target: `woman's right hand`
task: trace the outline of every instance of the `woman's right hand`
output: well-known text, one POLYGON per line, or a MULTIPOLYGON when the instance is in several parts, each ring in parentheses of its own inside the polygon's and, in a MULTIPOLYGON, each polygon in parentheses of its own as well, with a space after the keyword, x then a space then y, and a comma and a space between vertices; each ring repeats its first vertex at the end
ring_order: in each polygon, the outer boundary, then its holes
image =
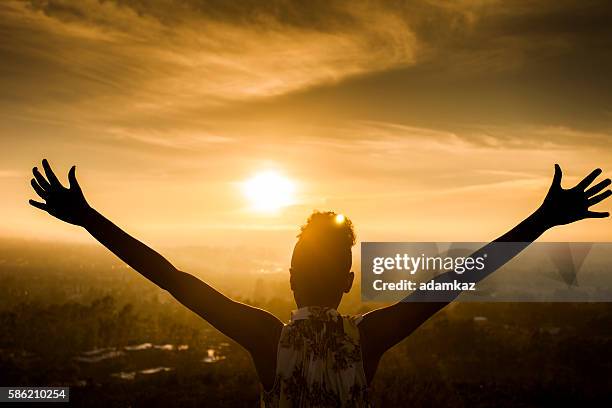
POLYGON ((83 226, 87 216, 90 212, 91 208, 87 202, 79 185, 75 175, 75 166, 72 166, 68 174, 69 188, 65 188, 60 182, 54 173, 46 159, 43 159, 42 163, 46 178, 40 173, 37 167, 32 168, 34 177, 31 181, 31 185, 35 191, 45 202, 40 202, 33 200, 28 200, 31 205, 48 213, 61 220, 71 224, 83 226))

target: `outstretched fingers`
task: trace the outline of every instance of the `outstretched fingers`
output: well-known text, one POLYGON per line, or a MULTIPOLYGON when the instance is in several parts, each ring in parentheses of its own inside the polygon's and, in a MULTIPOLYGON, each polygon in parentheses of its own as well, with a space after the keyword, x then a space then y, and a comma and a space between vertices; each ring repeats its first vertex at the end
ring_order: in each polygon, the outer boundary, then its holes
POLYGON ((30 205, 44 211, 48 211, 48 208, 46 204, 30 199, 29 202, 30 205))
POLYGON ((34 178, 32 179, 31 180, 31 184, 36 193, 42 198, 45 199, 48 197, 48 193, 40 186, 34 178))
POLYGON ((552 185, 556 187, 561 187, 562 171, 559 165, 560 164, 555 164, 555 168, 553 180, 552 185))
POLYGON ((51 187, 49 183, 45 178, 40 172, 37 167, 34 167, 32 171, 33 174, 35 178, 39 185, 43 190, 50 191, 51 187))
POLYGON ((61 188, 63 187, 51 168, 47 160, 43 158, 42 165, 43 163, 43 168, 51 186, 55 187, 56 188, 61 188))
POLYGON ((585 193, 587 197, 591 197, 598 193, 611 184, 611 180, 609 179, 605 179, 594 186, 585 191, 585 193))
POLYGON ((612 195, 612 191, 610 190, 606 190, 606 191, 602 193, 592 197, 587 200, 588 205, 589 207, 598 203, 606 199, 611 195, 612 195))
POLYGON ((609 212, 598 212, 588 211, 586 214, 586 218, 605 218, 610 216, 609 212))
POLYGON ((585 190, 602 172, 601 168, 597 168, 584 178, 581 182, 577 184, 575 188, 579 190, 585 190))
POLYGON ((80 186, 76 178, 75 172, 77 167, 73 165, 69 171, 68 175, 69 185, 70 189, 75 190, 80 190, 80 186))

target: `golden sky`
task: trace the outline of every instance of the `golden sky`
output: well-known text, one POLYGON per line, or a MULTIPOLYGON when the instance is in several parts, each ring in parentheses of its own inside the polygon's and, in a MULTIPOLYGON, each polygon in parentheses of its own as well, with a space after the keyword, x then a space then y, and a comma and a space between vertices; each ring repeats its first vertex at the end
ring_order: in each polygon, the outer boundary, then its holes
MULTIPOLYGON (((552 177, 553 163, 560 163, 565 173, 564 186, 570 186, 594 167, 602 167, 609 178, 612 167, 612 9, 606 1, 486 1, 253 1, 34 0, 0 2, 0 209, 3 214, 0 235, 31 238, 85 240, 83 232, 54 220, 28 206, 30 169, 44 156, 63 174, 73 163, 90 203, 129 231, 149 242, 169 244, 289 244, 312 209, 342 211, 354 220, 359 240, 486 241, 506 231, 540 204, 552 177), (240 189, 243 181, 271 169, 295 183, 294 203, 272 214, 253 212, 240 189)), ((546 239, 612 241, 611 220, 588 221, 549 233, 546 239)))

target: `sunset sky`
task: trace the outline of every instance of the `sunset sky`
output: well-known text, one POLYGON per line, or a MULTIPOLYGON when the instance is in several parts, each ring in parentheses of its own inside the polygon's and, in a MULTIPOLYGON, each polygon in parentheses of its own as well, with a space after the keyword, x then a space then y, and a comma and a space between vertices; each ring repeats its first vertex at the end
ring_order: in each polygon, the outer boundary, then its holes
MULTIPOLYGON (((571 186, 595 167, 603 167, 605 176, 612 176, 612 8, 607 1, 344 1, 254 1, 34 0, 0 2, 0 184, 2 220, 0 236, 87 241, 87 235, 29 206, 31 169, 45 156, 63 177, 73 163, 89 203, 120 225, 147 242, 169 245, 289 244, 312 209, 340 211, 353 219, 359 240, 400 241, 486 241, 506 231, 538 206, 552 179, 554 162, 564 169, 564 186, 571 186), (245 194, 245 182, 264 172, 291 182, 291 199, 275 211, 259 211, 245 194)), ((548 234, 546 240, 612 241, 611 220, 590 220, 548 234)), ((610 212, 610 203, 596 208, 610 212)))

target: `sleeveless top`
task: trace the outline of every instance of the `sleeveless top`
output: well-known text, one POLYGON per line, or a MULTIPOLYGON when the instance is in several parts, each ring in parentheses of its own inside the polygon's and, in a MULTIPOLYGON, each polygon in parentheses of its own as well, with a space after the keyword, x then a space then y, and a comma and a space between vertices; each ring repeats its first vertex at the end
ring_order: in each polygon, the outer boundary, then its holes
POLYGON ((318 307, 304 307, 292 312, 291 321, 283 327, 278 345, 275 383, 270 391, 261 390, 261 408, 274 407, 369 407, 367 382, 363 365, 358 326, 362 316, 341 316, 334 308, 318 307))

